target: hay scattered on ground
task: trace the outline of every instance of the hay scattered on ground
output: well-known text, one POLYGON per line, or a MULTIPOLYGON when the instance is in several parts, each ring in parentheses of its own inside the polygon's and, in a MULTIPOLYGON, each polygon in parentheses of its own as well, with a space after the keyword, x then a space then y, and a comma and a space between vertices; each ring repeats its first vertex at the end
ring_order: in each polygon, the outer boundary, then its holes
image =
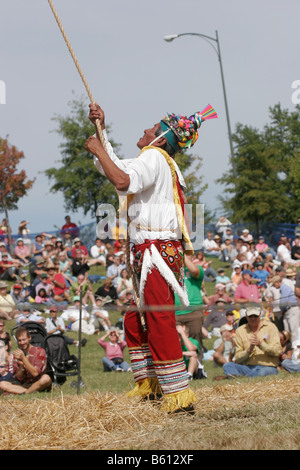
MULTIPOLYGON (((300 398, 299 377, 292 376, 283 380, 276 379, 257 382, 225 381, 212 387, 203 386, 195 391, 197 398, 195 418, 168 415, 161 411, 159 406, 151 403, 142 403, 135 399, 130 399, 124 394, 114 395, 110 393, 86 392, 78 396, 62 395, 58 398, 52 398, 48 395, 41 398, 2 396, 0 400, 1 417, 0 426, 0 450, 23 450, 27 449, 40 450, 66 450, 136 449, 151 448, 151 438, 155 439, 160 433, 165 435, 168 429, 176 435, 178 441, 184 448, 183 436, 185 425, 182 420, 192 419, 196 426, 198 420, 220 410, 239 409, 253 403, 260 407, 266 403, 300 398)), ((169 448, 165 441, 162 448, 169 448)), ((193 426, 191 420, 189 426, 193 426)))

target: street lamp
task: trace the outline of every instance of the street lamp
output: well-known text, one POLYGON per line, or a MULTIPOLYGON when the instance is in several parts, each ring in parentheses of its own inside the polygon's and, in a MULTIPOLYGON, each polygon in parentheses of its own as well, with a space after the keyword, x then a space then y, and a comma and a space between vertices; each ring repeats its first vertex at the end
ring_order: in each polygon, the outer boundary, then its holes
POLYGON ((170 42, 182 36, 187 36, 185 35, 193 36, 197 36, 202 38, 208 42, 213 48, 217 54, 220 66, 220 68, 222 83, 226 114, 228 131, 231 156, 233 160, 234 155, 232 139, 230 122, 229 115, 225 84, 221 57, 220 46, 218 37, 218 33, 216 30, 216 37, 211 37, 203 34, 197 33, 183 33, 179 34, 167 35, 164 38, 165 41, 170 42), (217 49, 214 45, 211 41, 215 42, 217 45, 217 49))

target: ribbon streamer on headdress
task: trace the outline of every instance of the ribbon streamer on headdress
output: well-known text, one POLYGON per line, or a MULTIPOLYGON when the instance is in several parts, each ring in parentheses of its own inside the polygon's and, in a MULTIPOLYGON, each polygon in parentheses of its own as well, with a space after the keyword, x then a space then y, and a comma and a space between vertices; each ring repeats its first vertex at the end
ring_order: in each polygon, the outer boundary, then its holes
MULTIPOLYGON (((86 79, 79 65, 78 61, 76 57, 69 41, 67 37, 61 22, 51 0, 48 0, 48 2, 56 20, 73 60, 83 82, 91 102, 91 103, 95 103, 91 92, 86 79)), ((127 233, 127 248, 126 253, 128 270, 132 278, 135 295, 136 302, 138 309, 140 304, 139 299, 138 290, 133 273, 130 261, 130 253, 129 238, 127 233)), ((101 128, 100 121, 97 119, 95 123, 98 134, 102 144, 103 148, 107 151, 106 144, 101 128)), ((145 323, 144 318, 142 312, 140 312, 141 320, 143 326, 145 329, 145 323)))

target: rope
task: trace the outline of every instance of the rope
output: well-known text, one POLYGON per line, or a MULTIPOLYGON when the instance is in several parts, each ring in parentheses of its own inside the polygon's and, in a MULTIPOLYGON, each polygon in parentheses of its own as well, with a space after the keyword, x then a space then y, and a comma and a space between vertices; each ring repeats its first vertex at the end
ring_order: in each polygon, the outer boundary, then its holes
MULTIPOLYGON (((85 87, 91 103, 95 104, 91 91, 77 59, 69 41, 57 13, 51 0, 48 0, 51 9, 68 48, 77 69, 85 87)), ((126 252, 127 264, 131 278, 132 278, 136 301, 138 308, 140 304, 136 280, 130 263, 130 242, 128 232, 127 233, 126 252)), ((106 143, 104 138, 99 120, 96 120, 95 125, 100 139, 103 147, 107 153, 106 143)), ((140 312, 142 324, 144 329, 146 329, 144 317, 140 312)))
MULTIPOLYGON (((95 103, 90 89, 86 79, 81 69, 77 59, 69 41, 57 13, 51 0, 48 0, 48 2, 56 20, 64 39, 67 46, 72 57, 76 67, 82 80, 85 87, 88 95, 90 99, 91 103, 95 103)), ((96 121, 95 125, 98 132, 99 137, 104 148, 106 151, 106 143, 104 138, 99 120, 96 120, 96 121)))
MULTIPOLYGON (((207 312, 219 310, 220 311, 229 310, 227 309, 234 310, 246 309, 250 306, 261 306, 262 309, 274 308, 274 300, 262 300, 258 302, 240 303, 236 302, 228 303, 221 307, 216 304, 209 305, 205 304, 196 304, 187 306, 181 305, 171 305, 167 304, 161 305, 147 305, 143 307, 138 307, 138 308, 133 305, 127 306, 125 305, 120 307, 116 305, 114 306, 106 306, 107 310, 116 311, 116 310, 121 311, 137 311, 141 312, 160 311, 184 311, 189 310, 187 311, 193 312, 197 310, 207 312)), ((296 303, 286 302, 280 302, 280 306, 283 310, 285 308, 287 309, 293 307, 300 307, 300 300, 296 303)), ((280 298, 283 299, 288 298, 285 296, 280 298)))

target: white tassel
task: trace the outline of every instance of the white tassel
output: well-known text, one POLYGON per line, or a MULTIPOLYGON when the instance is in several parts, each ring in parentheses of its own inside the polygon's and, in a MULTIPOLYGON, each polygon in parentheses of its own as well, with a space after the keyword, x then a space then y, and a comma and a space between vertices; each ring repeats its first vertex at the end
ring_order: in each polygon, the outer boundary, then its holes
POLYGON ((149 249, 145 250, 143 258, 143 262, 140 281, 140 305, 144 307, 144 289, 147 279, 148 275, 155 266, 167 283, 179 297, 181 302, 185 307, 190 305, 185 286, 184 289, 180 286, 174 274, 162 258, 154 244, 152 244, 149 249))

